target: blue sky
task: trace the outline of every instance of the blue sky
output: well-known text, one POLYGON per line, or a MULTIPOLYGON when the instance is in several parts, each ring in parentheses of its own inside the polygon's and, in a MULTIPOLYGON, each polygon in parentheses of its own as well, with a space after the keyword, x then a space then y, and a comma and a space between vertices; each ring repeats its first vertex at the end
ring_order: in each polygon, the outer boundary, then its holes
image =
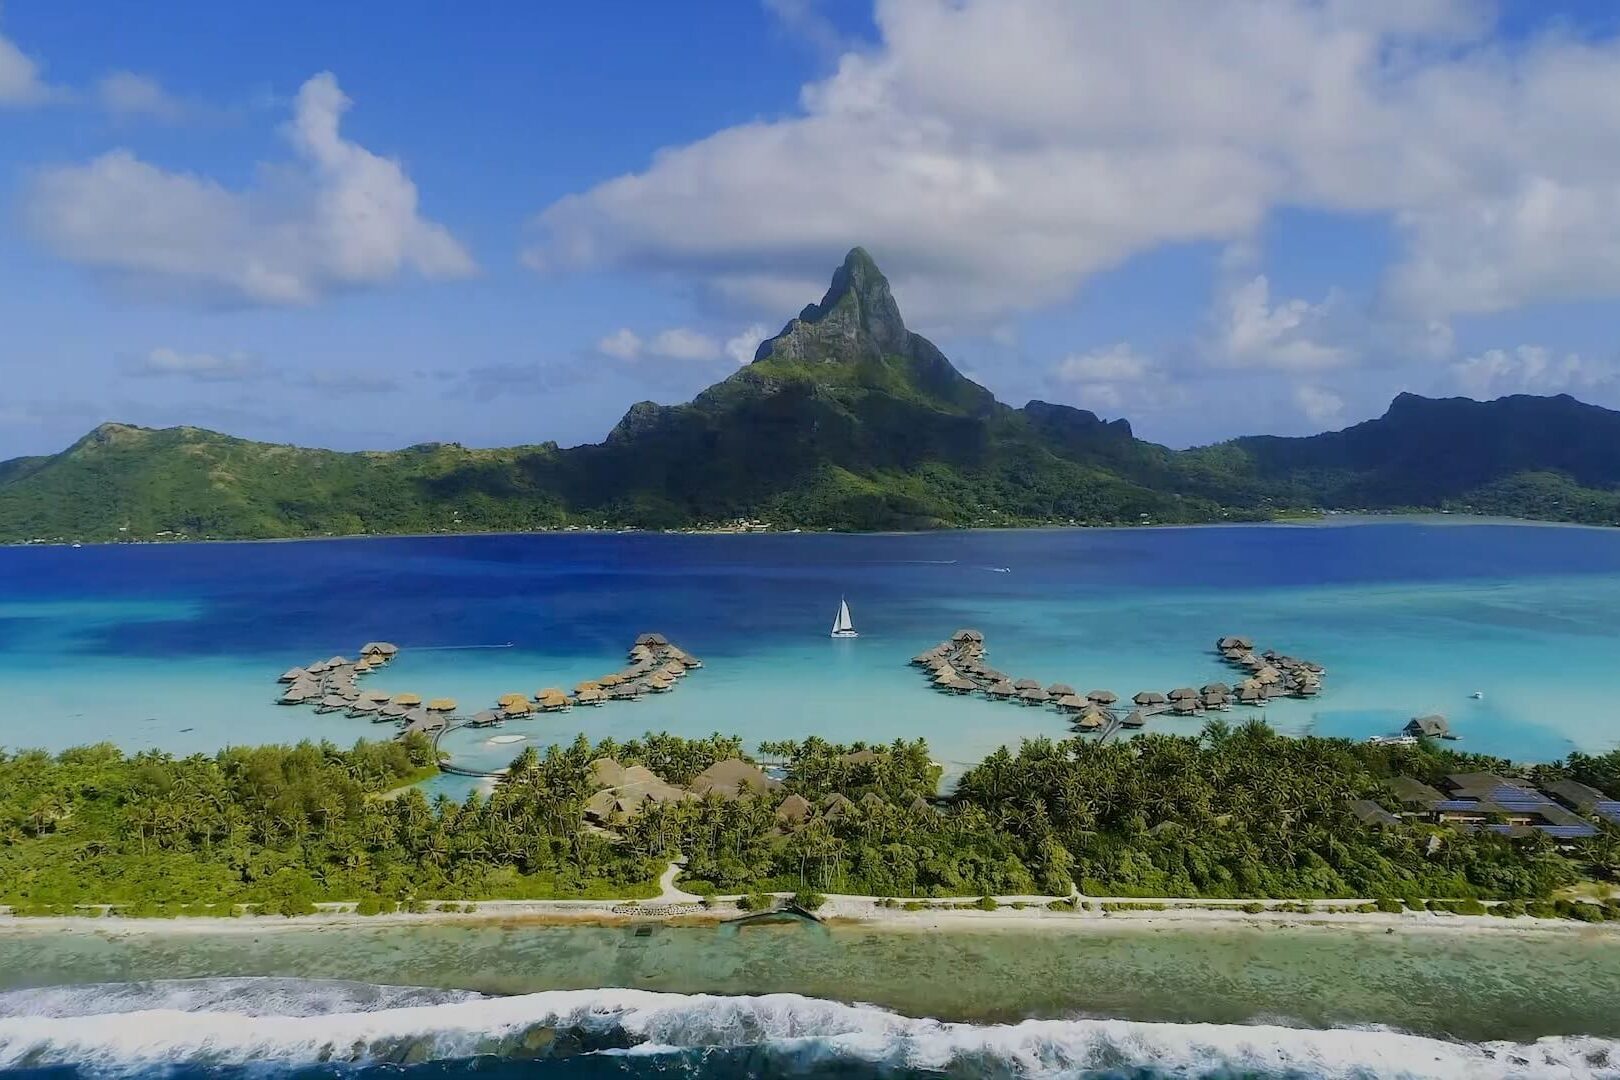
POLYGON ((1148 6, 1065 0, 749 0, 709 4, 501 5, 472 13, 437 4, 3 2, 0 31, 0 456, 56 451, 102 420, 205 426, 249 437, 353 449, 449 439, 475 445, 598 440, 634 400, 679 401, 723 376, 820 290, 846 248, 863 243, 889 273, 907 319, 1007 402, 1043 397, 1130 419, 1142 435, 1179 446, 1250 432, 1304 433, 1376 416, 1397 391, 1478 396, 1564 392, 1620 408, 1613 307, 1620 283, 1620 16, 1612 3, 1435 0, 1168 0, 1148 6))

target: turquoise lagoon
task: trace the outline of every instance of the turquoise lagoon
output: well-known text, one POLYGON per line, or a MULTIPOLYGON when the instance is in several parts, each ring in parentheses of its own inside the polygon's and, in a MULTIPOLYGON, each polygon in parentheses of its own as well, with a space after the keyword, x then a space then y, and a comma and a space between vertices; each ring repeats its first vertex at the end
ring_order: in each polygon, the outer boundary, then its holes
MULTIPOLYGON (((1234 722, 1256 714, 1284 731, 1360 738, 1391 730, 1418 712, 1447 713, 1465 748, 1533 761, 1620 743, 1620 531, 1442 520, 1398 519, 1347 523, 1164 529, 991 531, 896 535, 750 535, 556 534, 0 550, 0 746, 57 748, 99 740, 189 753, 237 744, 325 737, 342 743, 391 732, 386 726, 274 704, 279 671, 380 638, 399 642, 403 655, 372 685, 457 699, 468 712, 504 693, 572 683, 616 668, 635 633, 657 629, 707 662, 671 694, 451 735, 444 744, 466 765, 498 768, 524 744, 489 740, 516 735, 540 746, 586 733, 626 738, 649 730, 739 733, 749 742, 814 733, 840 741, 925 737, 950 773, 1022 737, 1068 735, 1057 712, 933 693, 908 658, 964 625, 985 631, 994 664, 1017 676, 1130 693, 1231 677, 1210 650, 1218 634, 1250 633, 1259 644, 1319 660, 1330 672, 1321 697, 1226 714, 1234 722), (826 636, 840 596, 849 598, 862 637, 838 642, 826 636)), ((1150 730, 1194 732, 1201 722, 1163 717, 1150 730)))

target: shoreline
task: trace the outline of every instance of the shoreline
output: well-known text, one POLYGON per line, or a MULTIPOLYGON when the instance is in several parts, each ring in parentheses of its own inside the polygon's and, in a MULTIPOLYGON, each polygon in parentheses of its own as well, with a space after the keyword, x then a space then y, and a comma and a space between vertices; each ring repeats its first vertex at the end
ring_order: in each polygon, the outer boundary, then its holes
MULTIPOLYGON (((1367 913, 1349 910, 1355 901, 1315 901, 1338 910, 1245 912, 1242 901, 1179 901, 1154 910, 1050 910, 1031 897, 1029 907, 980 910, 967 898, 919 902, 951 906, 911 911, 879 906, 875 898, 832 896, 806 920, 833 930, 844 928, 902 933, 1001 930, 1062 934, 1105 933, 1115 931, 1308 929, 1317 932, 1398 934, 1404 932, 1531 937, 1566 935, 1603 936, 1620 942, 1620 923, 1417 911, 1367 913)), ((0 938, 86 930, 128 936, 258 933, 268 931, 423 927, 440 925, 522 927, 626 927, 653 923, 674 928, 718 928, 768 915, 804 918, 787 907, 768 912, 744 912, 728 897, 705 909, 697 899, 656 898, 641 900, 430 901, 474 905, 472 912, 432 911, 360 915, 350 903, 333 903, 312 914, 291 916, 245 914, 225 916, 128 917, 109 914, 22 916, 0 913, 0 938)), ((1160 903, 1128 898, 1110 898, 1093 904, 1160 903)))
POLYGON ((1561 520, 1450 513, 1435 509, 1406 512, 1328 511, 1314 514, 1284 515, 1265 519, 1169 523, 1087 525, 1063 523, 973 526, 910 530, 774 529, 697 528, 667 530, 630 527, 586 527, 528 530, 468 530, 421 533, 355 533, 314 536, 162 539, 13 541, 0 542, 0 548, 80 548, 255 544, 284 544, 347 541, 489 537, 622 536, 763 537, 798 536, 911 536, 946 534, 1075 531, 1098 532, 1276 527, 1316 528, 1413 523, 1449 526, 1520 526, 1612 531, 1620 527, 1561 520))

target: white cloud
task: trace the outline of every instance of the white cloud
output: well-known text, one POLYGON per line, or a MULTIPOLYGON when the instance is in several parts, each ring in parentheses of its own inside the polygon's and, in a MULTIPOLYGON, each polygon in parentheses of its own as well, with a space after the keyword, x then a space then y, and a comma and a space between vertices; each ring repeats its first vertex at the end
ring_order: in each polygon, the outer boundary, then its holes
POLYGON ((1216 361, 1238 366, 1297 371, 1326 369, 1344 365, 1354 358, 1349 348, 1321 340, 1331 316, 1332 298, 1316 305, 1299 298, 1272 302, 1269 279, 1262 273, 1226 286, 1218 299, 1216 361))
POLYGON ((613 358, 627 361, 637 359, 642 353, 643 343, 640 337, 628 328, 621 328, 613 333, 601 339, 597 344, 598 351, 613 358))
MULTIPOLYGON (((758 306, 804 295, 849 245, 865 243, 894 276, 897 295, 920 321, 983 319, 1060 300, 1091 275, 1165 243, 1246 238, 1275 206, 1390 215, 1408 242, 1389 289, 1421 322, 1554 297, 1620 295, 1620 38, 1588 43, 1556 29, 1529 39, 1491 36, 1490 7, 1467 0, 1224 0, 1164 0, 1146 5, 1086 0, 876 0, 877 46, 843 54, 834 74, 804 87, 797 115, 742 124, 658 153, 646 168, 552 203, 536 216, 525 259, 539 268, 610 265, 697 275, 722 296, 758 306)), ((1264 331, 1310 312, 1264 298, 1261 348, 1284 367, 1319 368, 1335 358, 1300 344, 1265 344, 1264 331)))
POLYGON ((244 381, 261 377, 265 374, 263 366, 256 357, 242 352, 220 353, 186 353, 167 347, 157 347, 130 363, 126 369, 133 375, 155 377, 177 377, 199 382, 225 382, 244 381))
POLYGON ((1494 349, 1462 359, 1450 367, 1452 382, 1467 396, 1483 400, 1509 394, 1526 393, 1533 394, 1580 393, 1614 386, 1620 377, 1615 361, 1587 358, 1575 353, 1557 354, 1543 346, 1521 345, 1511 349, 1494 349))
POLYGON ((1095 352, 1070 355, 1058 363, 1055 376, 1062 381, 1077 383, 1139 381, 1153 375, 1154 369, 1149 360, 1123 342, 1095 352))
POLYGON ((1115 413, 1156 411, 1182 402, 1185 398, 1184 388, 1169 379, 1160 365, 1126 343, 1118 343, 1094 351, 1072 354, 1060 360, 1050 372, 1049 380, 1058 398, 1087 408, 1115 413))
POLYGON ((716 360, 721 354, 721 346, 713 339, 697 331, 682 326, 661 331, 649 343, 648 350, 652 355, 675 360, 716 360))
POLYGON ((772 334, 771 328, 763 323, 752 323, 724 343, 724 352, 739 365, 745 365, 752 362, 761 343, 772 334))
POLYGON ((1321 386, 1310 384, 1299 384, 1294 387, 1293 394, 1294 402, 1305 416, 1316 425, 1323 426, 1337 423, 1343 420, 1346 403, 1340 395, 1321 386))
POLYGON ((116 71, 105 76, 97 83, 96 96, 103 109, 116 116, 125 117, 146 117, 172 123, 183 119, 189 110, 185 103, 172 95, 156 80, 150 77, 127 71, 116 71))
POLYGON ((670 327, 645 338, 628 328, 621 328, 599 340, 596 345, 596 351, 617 360, 628 362, 650 359, 688 361, 708 361, 720 358, 723 353, 722 346, 712 337, 687 327, 670 327))
POLYGON ((0 107, 24 107, 45 103, 61 95, 59 91, 45 83, 42 77, 40 65, 4 36, 0 34, 0 107))
POLYGON ((332 75, 324 73, 309 79, 298 93, 286 135, 297 156, 293 163, 262 169, 258 185, 236 192, 207 177, 163 170, 124 150, 114 150, 84 165, 47 168, 36 173, 24 203, 25 219, 42 242, 62 259, 102 272, 132 291, 176 299, 268 305, 309 304, 332 292, 382 284, 410 271, 426 278, 462 278, 476 271, 470 255, 444 227, 419 216, 416 188, 397 161, 380 157, 341 136, 338 121, 351 104, 332 75))

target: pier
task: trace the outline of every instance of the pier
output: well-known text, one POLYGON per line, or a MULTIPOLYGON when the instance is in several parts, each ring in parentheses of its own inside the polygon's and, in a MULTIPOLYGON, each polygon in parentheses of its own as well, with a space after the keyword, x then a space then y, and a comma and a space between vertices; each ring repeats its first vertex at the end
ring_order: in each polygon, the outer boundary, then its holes
POLYGON ((911 664, 924 669, 936 691, 959 695, 979 693, 995 701, 1027 707, 1053 707, 1072 716, 1076 732, 1097 735, 1100 743, 1118 736, 1122 731, 1142 729, 1150 718, 1166 714, 1190 718, 1239 706, 1261 707, 1278 695, 1309 699, 1320 692, 1325 669, 1316 662, 1268 650, 1257 652, 1251 638, 1231 634, 1217 639, 1214 650, 1224 663, 1245 673, 1235 686, 1217 681, 1167 691, 1141 690, 1131 697, 1132 710, 1120 715, 1118 695, 1107 689, 1093 689, 1081 695, 1065 682, 1046 685, 1033 678, 1014 678, 989 664, 984 635, 975 629, 962 629, 932 648, 912 658, 911 664))

